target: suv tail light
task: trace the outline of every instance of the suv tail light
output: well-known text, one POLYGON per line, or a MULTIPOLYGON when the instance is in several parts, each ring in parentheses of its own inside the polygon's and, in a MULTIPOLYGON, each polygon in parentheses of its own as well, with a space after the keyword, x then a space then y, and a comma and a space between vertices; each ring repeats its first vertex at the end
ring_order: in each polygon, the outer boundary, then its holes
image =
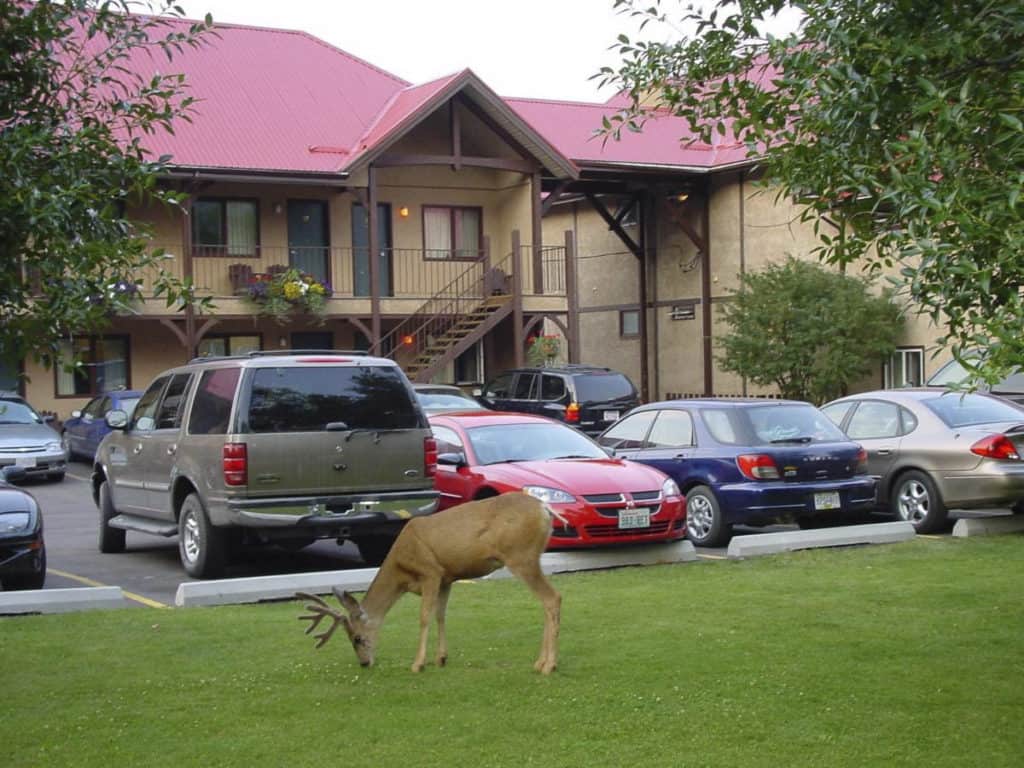
POLYGON ((1003 434, 991 435, 976 442, 970 448, 971 452, 983 457, 998 459, 1020 460, 1020 456, 1012 442, 1003 434))
POLYGON ((438 454, 437 441, 432 437, 424 437, 424 477, 434 477, 436 474, 438 454))
POLYGON ((754 454, 752 455, 739 455, 736 459, 737 464, 742 474, 748 478, 756 480, 764 480, 777 479, 780 477, 778 469, 772 457, 764 454, 754 454))
POLYGON ((223 471, 225 486, 242 486, 247 485, 247 447, 245 443, 226 443, 223 447, 223 471))
POLYGON ((567 407, 565 413, 565 421, 571 423, 578 423, 580 420, 580 407, 578 403, 572 402, 567 407))

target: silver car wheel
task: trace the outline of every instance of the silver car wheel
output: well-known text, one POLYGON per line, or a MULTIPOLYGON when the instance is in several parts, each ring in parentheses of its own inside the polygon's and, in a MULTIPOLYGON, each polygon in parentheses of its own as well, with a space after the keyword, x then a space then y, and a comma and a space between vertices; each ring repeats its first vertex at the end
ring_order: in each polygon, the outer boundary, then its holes
POLYGON ((702 540, 706 539, 710 533, 714 522, 714 511, 709 500, 704 495, 696 495, 687 499, 687 530, 691 538, 702 540))
POLYGON ((906 482, 901 486, 898 496, 897 511, 900 519, 913 523, 919 523, 927 517, 931 501, 928 489, 919 481, 915 479, 906 482))
POLYGON ((199 522, 192 510, 184 510, 181 532, 182 539, 181 548, 182 553, 189 563, 195 563, 201 550, 201 534, 199 522))

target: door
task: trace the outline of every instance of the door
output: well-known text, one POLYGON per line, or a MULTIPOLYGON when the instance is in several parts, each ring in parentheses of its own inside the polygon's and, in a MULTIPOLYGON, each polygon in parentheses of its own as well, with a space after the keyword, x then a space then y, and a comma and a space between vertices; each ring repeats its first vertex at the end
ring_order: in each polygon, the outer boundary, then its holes
POLYGON ((886 475, 897 457, 903 431, 901 421, 901 408, 894 403, 872 400, 859 401, 856 407, 848 419, 845 431, 848 437, 861 445, 868 454, 868 474, 878 479, 886 475))
POLYGON ((156 423, 156 413, 162 393, 170 377, 166 375, 154 381, 141 397, 126 429, 111 440, 108 461, 112 495, 117 512, 144 515, 148 507, 145 483, 145 463, 151 450, 151 440, 156 423))
POLYGON ((327 209, 325 201, 309 200, 288 200, 288 232, 289 266, 308 273, 321 282, 329 282, 329 262, 328 258, 329 246, 327 209))
POLYGON ((147 507, 153 516, 163 520, 173 520, 170 491, 172 471, 177 461, 177 452, 181 434, 181 426, 192 377, 190 373, 180 373, 173 376, 166 389, 156 413, 154 428, 149 437, 146 449, 142 454, 147 507))
MULTIPOLYGON (((369 241, 369 225, 367 211, 361 204, 355 203, 352 208, 352 241, 354 265, 354 296, 370 296, 369 241)), ((378 203, 378 234, 380 285, 380 296, 392 296, 392 246, 391 205, 386 203, 378 203)))

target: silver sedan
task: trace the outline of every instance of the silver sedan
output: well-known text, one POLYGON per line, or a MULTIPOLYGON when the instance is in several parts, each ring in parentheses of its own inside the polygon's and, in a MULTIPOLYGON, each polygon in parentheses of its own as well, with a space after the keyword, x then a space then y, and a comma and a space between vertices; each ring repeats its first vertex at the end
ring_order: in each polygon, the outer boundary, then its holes
POLYGON ((911 521, 919 533, 939 529, 946 521, 949 508, 1012 507, 1024 497, 1024 408, 1001 398, 977 393, 967 394, 931 388, 869 391, 827 403, 822 410, 852 439, 862 444, 868 455, 868 473, 878 478, 877 503, 903 520, 911 521))

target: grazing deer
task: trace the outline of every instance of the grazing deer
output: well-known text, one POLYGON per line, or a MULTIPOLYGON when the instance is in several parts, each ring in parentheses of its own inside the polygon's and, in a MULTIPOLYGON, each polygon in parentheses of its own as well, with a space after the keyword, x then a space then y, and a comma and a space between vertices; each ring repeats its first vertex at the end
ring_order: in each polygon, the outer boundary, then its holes
POLYGON ((447 657, 445 614, 451 586, 456 580, 482 577, 503 566, 526 583, 542 603, 545 613, 543 640, 535 669, 546 675, 556 669, 561 597, 545 577, 538 562, 550 538, 553 510, 533 497, 518 492, 466 503, 427 517, 414 518, 405 525, 370 586, 361 604, 347 592, 333 591, 349 615, 345 616, 314 595, 298 592, 296 596, 311 602, 305 606, 310 613, 298 617, 311 623, 305 634, 310 634, 326 616, 334 622, 315 637, 317 649, 325 644, 339 625, 345 628, 361 665, 365 667, 373 664, 377 637, 386 614, 403 594, 410 592, 421 595, 419 647, 411 671, 420 672, 425 664, 430 619, 436 615, 438 629, 437 664, 444 667, 447 657))

